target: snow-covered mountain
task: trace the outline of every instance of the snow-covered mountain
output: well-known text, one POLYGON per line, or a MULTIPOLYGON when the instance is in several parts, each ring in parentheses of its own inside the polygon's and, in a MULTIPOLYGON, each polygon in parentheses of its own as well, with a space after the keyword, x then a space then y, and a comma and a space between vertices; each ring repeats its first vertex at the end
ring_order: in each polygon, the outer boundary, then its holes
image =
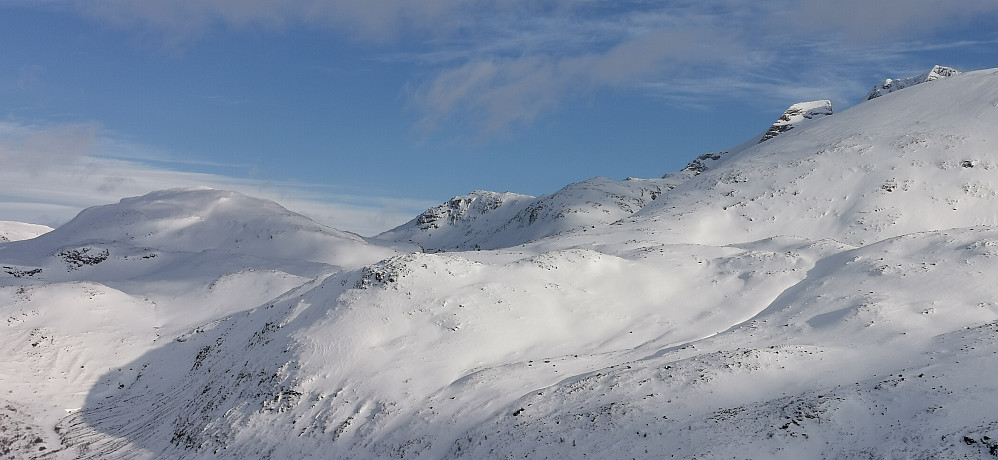
POLYGON ((998 166, 998 68, 953 75, 868 101, 834 115, 823 101, 790 107, 777 135, 698 157, 687 168, 658 179, 591 179, 541 197, 477 191, 431 209, 404 225, 370 240, 320 226, 272 203, 213 189, 170 190, 84 211, 75 221, 35 239, 0 244, 0 310, 8 322, 0 340, 8 353, 0 367, 0 447, 7 456, 59 458, 972 458, 998 455, 998 360, 998 194, 991 185, 998 166))
POLYGON ((0 221, 0 242, 17 241, 33 238, 52 230, 52 228, 47 226, 42 225, 8 221, 0 221))
MULTIPOLYGON (((85 210, 68 223, 42 236, 32 246, 45 246, 53 249, 69 245, 113 243, 166 251, 213 251, 276 259, 280 258, 337 264, 350 264, 357 253, 365 260, 372 247, 360 236, 326 227, 290 211, 271 201, 249 197, 236 192, 198 188, 158 191, 139 197, 122 199, 118 204, 93 207, 85 210)), ((379 248, 374 250, 383 257, 390 253, 379 248)))

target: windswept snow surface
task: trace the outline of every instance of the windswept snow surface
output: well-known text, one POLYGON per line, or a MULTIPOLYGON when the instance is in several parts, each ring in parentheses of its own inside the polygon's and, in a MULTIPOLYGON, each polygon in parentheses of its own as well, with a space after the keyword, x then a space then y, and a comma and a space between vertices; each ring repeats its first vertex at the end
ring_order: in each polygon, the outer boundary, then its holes
POLYGON ((0 339, 7 351, 0 377, 0 448, 18 458, 724 458, 979 458, 998 454, 998 221, 998 195, 992 186, 998 166, 998 69, 960 74, 798 125, 764 142, 757 138, 660 179, 592 179, 540 197, 474 191, 428 211, 411 222, 369 241, 319 226, 274 204, 227 192, 201 189, 164 191, 84 211, 76 220, 37 239, 0 245, 0 308, 8 323, 0 339))

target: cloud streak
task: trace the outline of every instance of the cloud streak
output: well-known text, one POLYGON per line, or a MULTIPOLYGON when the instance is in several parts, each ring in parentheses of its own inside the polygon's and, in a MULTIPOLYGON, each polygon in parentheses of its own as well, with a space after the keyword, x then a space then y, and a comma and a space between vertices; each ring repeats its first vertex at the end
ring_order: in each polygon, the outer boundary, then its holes
POLYGON ((545 2, 530 2, 525 0, 487 1, 457 0, 424 0, 416 2, 384 0, 153 0, 73 0, 78 10, 88 16, 123 27, 150 29, 177 45, 201 38, 206 33, 217 27, 240 28, 259 28, 282 30, 289 27, 306 26, 339 30, 356 40, 385 43, 401 39, 410 34, 449 34, 474 24, 478 18, 497 11, 530 10, 532 5, 545 2))
POLYGON ((737 1, 671 2, 666 6, 637 5, 617 11, 561 10, 568 17, 527 20, 506 33, 488 33, 464 43, 464 48, 449 51, 454 60, 445 63, 438 49, 430 55, 438 60, 425 78, 410 89, 411 105, 420 115, 418 128, 424 133, 443 127, 470 124, 486 136, 530 123, 557 109, 563 102, 605 89, 622 89, 643 91, 677 102, 696 100, 698 104, 732 98, 755 100, 764 104, 777 97, 830 98, 854 104, 875 79, 909 70, 904 53, 926 48, 926 33, 957 28, 969 21, 998 18, 998 2, 972 1, 955 8, 934 0, 885 2, 879 11, 863 14, 870 6, 851 8, 826 3, 781 1, 764 3, 737 1))
POLYGON ((602 53, 587 53, 573 56, 529 55, 510 58, 500 57, 473 60, 440 72, 414 90, 412 97, 413 105, 424 114, 420 127, 430 131, 450 118, 474 113, 474 121, 488 134, 499 132, 513 125, 531 123, 546 111, 557 109, 560 101, 570 96, 589 93, 600 88, 636 85, 646 78, 679 75, 687 70, 674 65, 680 62, 685 67, 707 64, 702 57, 708 52, 713 56, 723 53, 736 54, 738 46, 717 36, 695 30, 682 29, 678 30, 658 30, 619 44, 602 53))
POLYGON ((568 101, 604 89, 656 89, 659 95, 675 100, 704 95, 746 97, 759 87, 821 82, 816 88, 836 95, 855 90, 856 83, 840 72, 830 79, 824 71, 833 66, 861 65, 891 72, 904 64, 894 59, 928 34, 955 30, 969 23, 992 23, 998 16, 998 1, 968 0, 957 5, 943 0, 886 0, 873 4, 860 0, 837 2, 714 0, 668 2, 536 0, 426 0, 417 2, 381 0, 141 0, 75 0, 78 9, 90 16, 119 26, 156 31, 173 44, 189 43, 217 28, 262 28, 274 30, 303 26, 336 31, 346 40, 381 44, 385 59, 401 59, 416 64, 420 70, 408 87, 409 106, 417 112, 417 129, 424 133, 451 127, 472 128, 487 136, 532 123, 568 101), (703 77, 705 86, 692 85, 694 72, 703 77), (743 85, 720 84, 725 81, 740 81, 743 85), (876 56, 869 52, 871 48, 885 52, 876 56))

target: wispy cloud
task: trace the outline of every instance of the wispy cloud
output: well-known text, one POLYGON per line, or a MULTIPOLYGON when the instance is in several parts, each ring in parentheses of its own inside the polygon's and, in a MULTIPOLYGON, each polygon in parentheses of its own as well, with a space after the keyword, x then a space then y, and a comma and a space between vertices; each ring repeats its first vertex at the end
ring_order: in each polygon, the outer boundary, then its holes
POLYGON ((591 92, 599 88, 635 85, 649 78, 686 74, 685 67, 705 64, 704 57, 737 52, 738 45, 698 30, 680 29, 656 31, 619 44, 603 52, 564 56, 533 54, 516 57, 497 57, 472 60, 439 72, 416 88, 412 95, 412 102, 424 115, 421 121, 421 128, 432 129, 453 117, 473 116, 472 120, 487 134, 495 133, 513 125, 532 122, 546 111, 555 109, 564 98, 591 92))
POLYGON ((469 0, 425 0, 418 2, 408 2, 384 0, 238 0, 71 0, 84 14, 124 27, 136 27, 159 34, 173 44, 181 44, 198 39, 215 27, 284 29, 288 27, 307 26, 337 29, 356 39, 374 42, 389 42, 397 40, 412 32, 424 33, 430 31, 442 33, 460 29, 468 24, 482 11, 508 3, 529 4, 525 1, 509 2, 477 2, 469 0))
POLYGON ((145 159, 170 157, 160 152, 110 137, 95 124, 35 125, 0 122, 0 181, 0 219, 28 222, 56 226, 69 220, 85 207, 115 202, 123 196, 134 196, 165 188, 203 186, 239 191, 251 195, 276 201, 288 208, 329 226, 369 236, 403 223, 436 203, 379 196, 376 191, 344 191, 321 185, 244 179, 165 168, 163 162, 150 163, 145 159))
POLYGON ((993 0, 965 0, 957 5, 944 0, 904 0, 823 2, 723 0, 677 1, 673 2, 537 0, 426 0, 422 1, 354 0, 331 1, 317 0, 68 0, 87 15, 113 24, 157 33, 172 44, 191 43, 213 29, 313 27, 334 30, 344 39, 380 44, 383 59, 407 60, 420 68, 408 87, 409 105, 418 113, 418 126, 423 132, 456 124, 469 125, 487 136, 521 124, 528 124, 556 109, 565 101, 606 88, 647 90, 653 86, 661 96, 678 100, 709 93, 721 97, 751 97, 754 89, 809 85, 833 95, 855 91, 857 75, 850 78, 843 69, 830 78, 826 70, 854 66, 889 71, 904 67, 903 54, 926 44, 926 37, 974 24, 989 24, 998 18, 998 3, 993 0), (705 86, 691 84, 701 78, 705 86))
POLYGON ((436 47, 426 53, 428 73, 410 89, 411 104, 421 115, 418 127, 424 132, 457 123, 469 124, 485 136, 534 121, 555 110, 567 99, 582 97, 602 89, 634 89, 684 104, 700 104, 732 98, 765 104, 826 97, 847 105, 857 102, 876 79, 910 72, 909 53, 936 47, 978 46, 972 41, 936 43, 931 33, 956 29, 968 22, 998 18, 998 2, 972 1, 955 8, 937 0, 884 2, 874 12, 866 2, 853 8, 819 2, 781 2, 714 1, 657 3, 627 2, 587 2, 587 6, 558 10, 559 17, 528 18, 505 29, 482 27, 481 34, 436 47))

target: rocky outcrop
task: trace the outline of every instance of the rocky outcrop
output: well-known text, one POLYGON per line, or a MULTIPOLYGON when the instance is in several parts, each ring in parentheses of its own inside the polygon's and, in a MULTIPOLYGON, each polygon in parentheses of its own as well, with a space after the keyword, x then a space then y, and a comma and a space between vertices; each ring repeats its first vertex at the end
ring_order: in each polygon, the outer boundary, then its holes
POLYGON ((636 212, 674 186, 680 179, 629 179, 621 181, 598 177, 568 185, 554 193, 538 197, 517 194, 480 191, 456 197, 438 206, 429 209, 411 221, 374 237, 378 240, 416 244, 425 252, 478 249, 492 249, 510 247, 557 234, 606 226, 636 212))
POLYGON ((445 203, 427 210, 418 216, 415 221, 416 227, 424 231, 441 228, 442 226, 453 225, 460 221, 470 222, 480 216, 484 215, 501 207, 509 200, 516 201, 526 196, 506 192, 502 193, 479 190, 466 195, 455 197, 445 203))
POLYGON ((865 100, 870 100, 911 86, 959 74, 960 72, 953 68, 936 65, 927 72, 917 76, 899 79, 886 79, 875 87, 867 96, 865 100))
POLYGON ((829 115, 833 113, 831 101, 827 100, 817 100, 819 101, 802 102, 791 105, 785 112, 766 132, 762 137, 759 142, 764 142, 792 129, 798 124, 806 120, 810 120, 820 118, 829 115))

